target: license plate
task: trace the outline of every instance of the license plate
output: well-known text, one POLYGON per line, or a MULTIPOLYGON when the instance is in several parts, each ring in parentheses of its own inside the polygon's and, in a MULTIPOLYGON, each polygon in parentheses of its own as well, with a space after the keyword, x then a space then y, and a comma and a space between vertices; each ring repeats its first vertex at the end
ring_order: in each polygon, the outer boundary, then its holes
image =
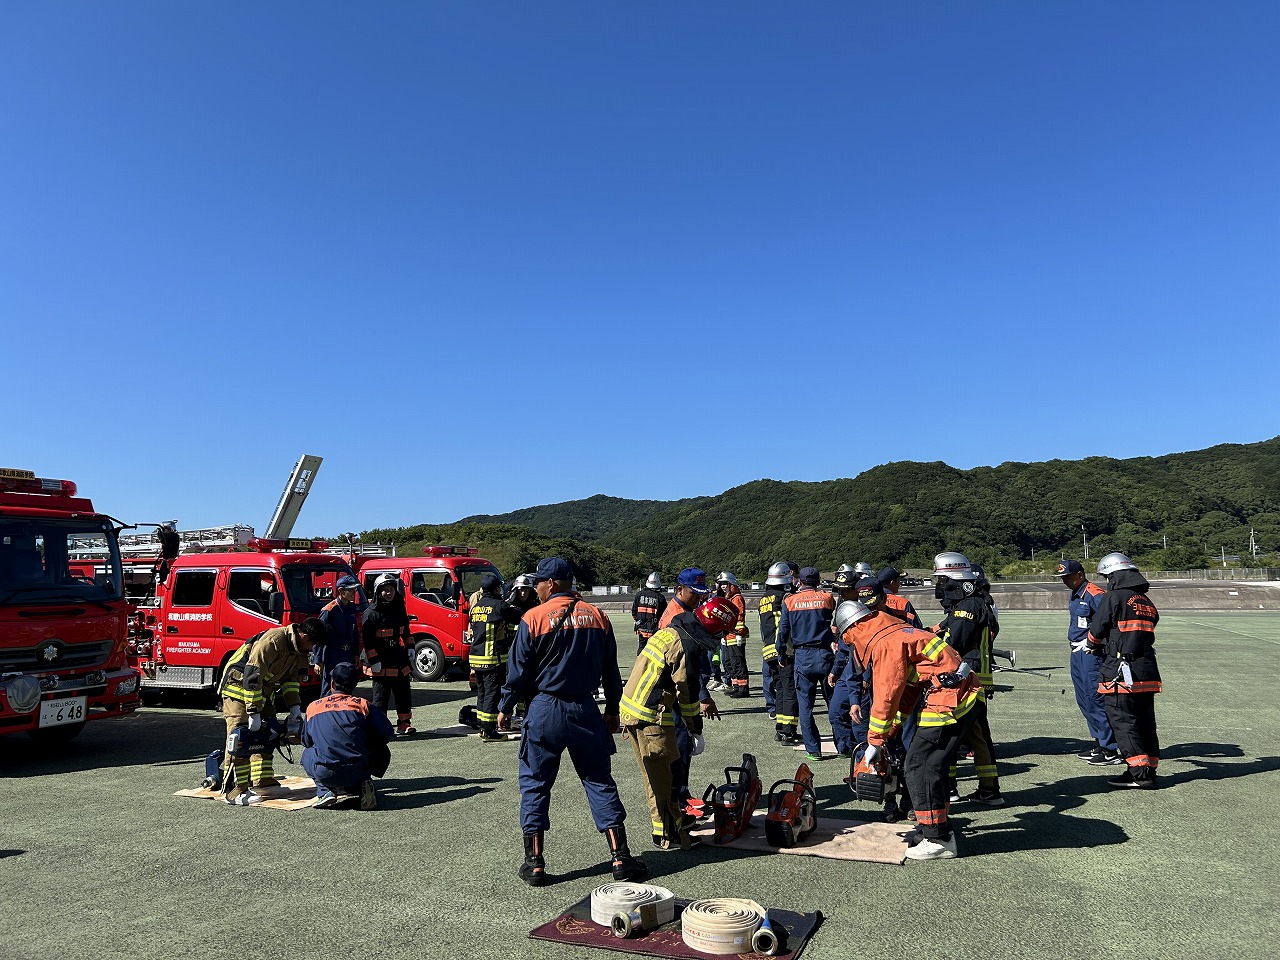
POLYGON ((41 728, 81 722, 85 720, 86 714, 87 697, 81 696, 44 701, 41 704, 38 724, 41 728))

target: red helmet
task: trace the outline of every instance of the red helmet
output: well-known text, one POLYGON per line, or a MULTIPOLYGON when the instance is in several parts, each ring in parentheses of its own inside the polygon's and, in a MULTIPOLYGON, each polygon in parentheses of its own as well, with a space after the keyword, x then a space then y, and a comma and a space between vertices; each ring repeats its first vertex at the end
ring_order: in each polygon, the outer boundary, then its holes
POLYGON ((700 623, 713 635, 722 636, 734 630, 738 621, 738 610, 733 604, 720 597, 712 597, 695 609, 695 614, 700 623))

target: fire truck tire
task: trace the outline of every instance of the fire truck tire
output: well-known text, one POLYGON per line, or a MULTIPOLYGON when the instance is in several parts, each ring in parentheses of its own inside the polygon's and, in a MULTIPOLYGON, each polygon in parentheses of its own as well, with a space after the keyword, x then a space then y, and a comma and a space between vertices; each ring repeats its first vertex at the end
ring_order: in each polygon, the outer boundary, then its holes
POLYGON ((68 743, 80 734, 86 726, 86 722, 82 722, 28 731, 28 736, 38 743, 52 745, 68 743))
POLYGON ((433 637, 423 637, 418 640, 413 650, 411 661, 411 669, 415 679, 422 682, 431 682, 442 678, 449 667, 440 644, 433 637))

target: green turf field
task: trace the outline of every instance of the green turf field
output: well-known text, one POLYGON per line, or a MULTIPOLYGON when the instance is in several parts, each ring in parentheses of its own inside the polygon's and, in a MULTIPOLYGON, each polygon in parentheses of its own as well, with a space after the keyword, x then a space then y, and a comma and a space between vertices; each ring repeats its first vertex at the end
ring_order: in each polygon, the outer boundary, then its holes
MULTIPOLYGON (((206 704, 148 709, 132 718, 93 725, 60 756, 43 755, 24 737, 0 739, 0 955, 6 958, 133 957, 267 958, 588 957, 592 952, 526 940, 527 932, 606 880, 606 843, 595 832, 567 758, 554 799, 546 859, 557 883, 535 891, 515 879, 521 852, 515 783, 516 745, 484 745, 475 738, 398 742, 379 812, 253 809, 174 797, 173 791, 199 783, 204 755, 223 740, 222 718, 206 704)), ((1116 768, 1090 768, 1074 757, 1086 729, 1074 703, 1066 662, 1065 614, 1004 613, 1000 645, 1017 649, 1019 667, 1055 667, 1048 681, 1005 672, 1010 688, 991 705, 1008 807, 997 810, 955 807, 962 859, 897 867, 779 855, 741 855, 730 847, 663 853, 648 845, 646 805, 631 751, 617 754, 613 765, 630 817, 634 850, 643 852, 655 880, 685 897, 744 896, 772 906, 827 914, 805 956, 906 958, 1275 957, 1280 939, 1280 831, 1274 811, 1280 791, 1280 716, 1273 671, 1280 654, 1280 616, 1273 614, 1169 614, 1160 622, 1158 648, 1167 691, 1156 700, 1164 758, 1158 792, 1110 791, 1103 782, 1116 768)), ((707 753, 694 762, 693 782, 704 786, 746 750, 756 753, 765 784, 793 773, 800 754, 776 745, 759 696, 743 702, 720 699, 725 719, 709 725, 707 753)), ((415 721, 422 730, 453 724, 469 693, 465 681, 415 687, 415 721)), ((840 779, 848 770, 834 759, 815 766, 823 816, 872 817, 877 811, 854 801, 840 779)), ((628 620, 617 616, 625 678, 634 647, 628 620)), ((758 639, 748 646, 758 670, 758 639)))

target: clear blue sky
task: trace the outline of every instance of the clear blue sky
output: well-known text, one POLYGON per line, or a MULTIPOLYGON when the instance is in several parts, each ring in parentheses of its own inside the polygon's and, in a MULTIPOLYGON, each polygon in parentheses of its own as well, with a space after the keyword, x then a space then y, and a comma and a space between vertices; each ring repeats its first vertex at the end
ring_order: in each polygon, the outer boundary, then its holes
POLYGON ((50 1, 0 7, 0 296, 5 378, 0 464, 76 480, 99 507, 124 519, 265 525, 294 460, 305 451, 326 457, 297 533, 449 520, 602 493, 653 500, 714 493, 757 478, 819 480, 852 475, 886 460, 942 460, 961 467, 1015 460, 1151 455, 1268 438, 1279 432, 1275 362, 1280 353, 1280 5, 1273 2, 727 3, 93 3, 50 1))

